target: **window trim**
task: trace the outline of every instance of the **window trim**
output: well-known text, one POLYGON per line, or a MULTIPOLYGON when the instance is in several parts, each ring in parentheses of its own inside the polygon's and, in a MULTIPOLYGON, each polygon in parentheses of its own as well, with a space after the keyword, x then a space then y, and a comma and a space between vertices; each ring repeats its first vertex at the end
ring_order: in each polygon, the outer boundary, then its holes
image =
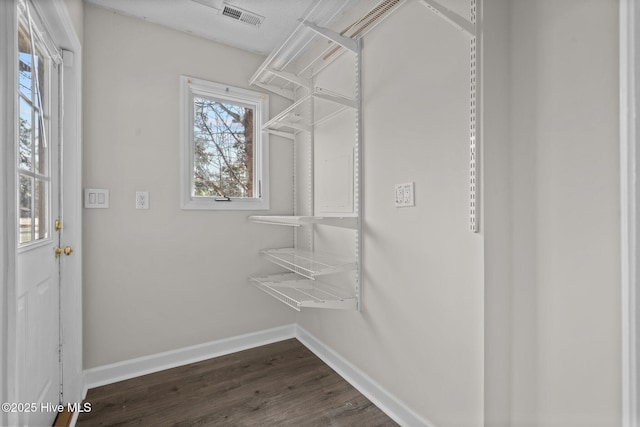
POLYGON ((269 115, 269 95, 262 93, 182 75, 180 79, 181 103, 181 150, 180 193, 181 209, 186 210, 269 210, 269 133, 261 130, 269 115), (194 111, 193 107, 194 95, 226 100, 254 107, 254 187, 258 194, 249 198, 232 198, 225 200, 219 197, 196 197, 191 193, 194 186, 193 170, 194 166, 193 135, 194 111))

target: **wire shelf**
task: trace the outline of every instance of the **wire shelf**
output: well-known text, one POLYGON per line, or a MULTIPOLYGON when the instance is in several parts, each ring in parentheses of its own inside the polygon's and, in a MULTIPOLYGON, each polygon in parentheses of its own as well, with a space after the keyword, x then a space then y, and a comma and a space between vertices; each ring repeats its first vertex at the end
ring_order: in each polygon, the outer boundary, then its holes
POLYGON ((267 216, 250 216, 249 220, 256 223, 291 226, 296 227, 313 224, 326 225, 337 227, 352 229, 357 229, 358 225, 358 217, 334 217, 312 216, 283 216, 269 215, 267 216))
POLYGON ((318 253, 292 248, 282 248, 280 249, 266 249, 261 252, 269 261, 284 268, 307 278, 313 280, 318 276, 347 271, 355 270, 357 266, 356 262, 352 259, 342 258, 327 254, 318 253))
POLYGON ((316 86, 312 92, 307 95, 302 97, 287 108, 264 124, 262 130, 292 139, 294 138, 295 134, 301 131, 311 132, 313 126, 328 120, 344 111, 350 109, 354 111, 357 107, 356 101, 341 94, 335 93, 316 86), (310 124, 301 111, 302 111, 307 103, 313 103, 317 110, 315 120, 310 124))
MULTIPOLYGON (((266 59, 250 79, 250 84, 254 84, 294 100, 296 88, 309 86, 304 80, 312 77, 313 71, 329 61, 324 58, 336 47, 335 43, 327 44, 325 37, 312 29, 308 24, 312 22, 322 27, 335 28, 342 16, 357 4, 359 0, 343 0, 339 2, 323 0, 316 0, 310 8, 300 20, 298 25, 293 31, 266 59)), ((337 54, 330 57, 335 58, 337 54)))
MULTIPOLYGON (((301 237, 298 227, 312 225, 339 227, 354 231, 356 251, 348 259, 291 248, 262 250, 262 255, 271 262, 292 272, 276 277, 251 278, 257 287, 297 310, 303 307, 344 308, 359 310, 362 281, 361 267, 362 247, 361 232, 362 180, 361 87, 361 38, 401 5, 406 0, 378 0, 373 8, 370 2, 355 0, 315 0, 294 31, 268 57, 250 79, 250 83, 291 100, 292 104, 262 126, 262 131, 294 141, 293 212, 307 216, 250 216, 249 221, 293 227, 294 245, 312 249, 316 235, 331 239, 346 232, 307 226, 305 238, 301 237), (353 187, 353 208, 344 212, 329 210, 332 216, 313 216, 316 195, 322 192, 314 187, 316 161, 314 148, 316 132, 322 123, 321 132, 331 131, 327 150, 348 149, 353 157, 353 179, 347 178, 345 184, 351 193, 353 187), (321 79, 321 73, 341 56, 348 62, 354 56, 355 86, 353 92, 342 85, 348 82, 321 79), (339 272, 353 272, 352 277, 333 277, 333 282, 354 284, 349 294, 335 293, 332 286, 318 281, 315 277, 339 272), (335 89, 348 93, 333 92, 316 84, 331 84, 339 83, 335 89), (353 119, 355 126, 354 132, 344 124, 353 119), (350 143, 352 134, 355 139, 352 152, 350 143)), ((342 253, 341 236, 336 237, 335 251, 342 253)), ((345 177, 335 176, 331 182, 339 185, 345 177)))
POLYGON ((345 309, 356 310, 356 296, 329 284, 314 280, 302 279, 294 273, 286 273, 273 275, 257 277, 250 277, 250 279, 256 287, 298 311, 303 307, 308 307, 338 309, 345 309))

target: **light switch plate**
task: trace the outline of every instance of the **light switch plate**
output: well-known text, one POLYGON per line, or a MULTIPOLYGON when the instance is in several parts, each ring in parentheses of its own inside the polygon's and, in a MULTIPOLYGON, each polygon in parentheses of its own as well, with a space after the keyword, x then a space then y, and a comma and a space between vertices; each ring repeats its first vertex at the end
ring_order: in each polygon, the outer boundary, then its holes
POLYGON ((104 209, 109 208, 109 189, 84 189, 84 207, 90 209, 104 209))
POLYGON ((395 184, 395 207, 410 207, 415 206, 414 197, 414 182, 395 184))

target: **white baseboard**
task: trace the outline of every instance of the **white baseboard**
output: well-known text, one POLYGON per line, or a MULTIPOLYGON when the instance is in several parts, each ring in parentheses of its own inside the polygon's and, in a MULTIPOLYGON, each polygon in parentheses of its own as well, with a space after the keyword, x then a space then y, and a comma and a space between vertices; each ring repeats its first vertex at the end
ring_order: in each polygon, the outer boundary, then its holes
MULTIPOLYGON (((86 370, 84 374, 84 398, 89 389, 188 364, 292 338, 296 338, 311 351, 391 418, 402 426, 419 427, 434 427, 434 424, 421 417, 368 376, 301 327, 293 324, 285 326, 229 338, 116 363, 86 370)), ((78 414, 74 414, 71 426, 75 425, 78 414)))
POLYGON ((280 327, 219 340, 211 342, 147 356, 85 370, 85 384, 84 397, 87 390, 93 388, 144 375, 224 355, 288 339, 295 338, 295 324, 280 327))
POLYGON ((68 427, 75 427, 80 413, 76 411, 77 412, 74 412, 70 421, 68 425, 70 426, 68 427))
POLYGON ((340 355, 320 341, 300 326, 296 324, 296 338, 324 362, 386 414, 395 421, 402 426, 419 427, 436 427, 433 423, 421 417, 359 369, 354 366, 340 355))

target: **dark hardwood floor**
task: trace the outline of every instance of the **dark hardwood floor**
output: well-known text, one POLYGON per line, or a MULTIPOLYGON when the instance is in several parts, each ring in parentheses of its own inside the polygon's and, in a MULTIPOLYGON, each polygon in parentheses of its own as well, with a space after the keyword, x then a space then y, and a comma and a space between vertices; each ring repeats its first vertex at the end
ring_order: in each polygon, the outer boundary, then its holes
POLYGON ((86 402, 92 403, 92 412, 79 414, 77 426, 122 426, 126 425, 165 426, 169 425, 188 426, 197 425, 230 426, 394 426, 398 425, 299 342, 292 339, 284 341, 88 390, 86 402))

